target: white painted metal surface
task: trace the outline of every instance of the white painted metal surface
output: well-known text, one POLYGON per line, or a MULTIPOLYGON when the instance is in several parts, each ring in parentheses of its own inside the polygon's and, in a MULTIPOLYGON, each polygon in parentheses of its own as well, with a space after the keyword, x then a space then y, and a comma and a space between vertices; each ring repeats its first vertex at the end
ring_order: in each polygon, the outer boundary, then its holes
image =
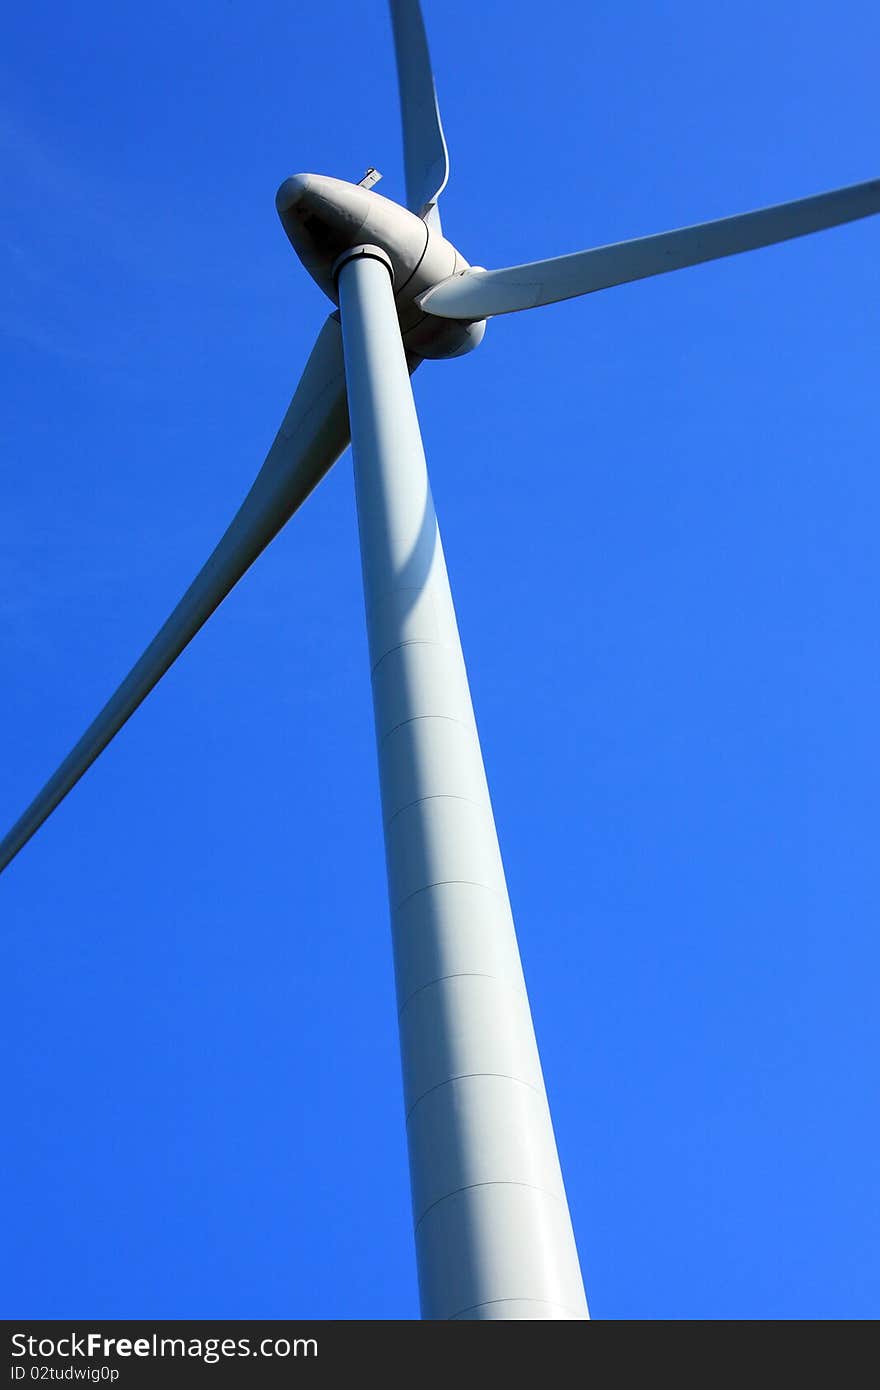
POLYGON ((332 300, 338 298, 333 268, 340 254, 357 244, 377 245, 388 255, 393 269, 397 312, 407 351, 423 358, 453 357, 474 349, 481 342, 485 325, 479 322, 455 323, 444 317, 427 317, 416 301, 425 290, 469 269, 469 262, 440 232, 438 218, 423 219, 372 189, 315 173, 300 173, 285 180, 276 193, 276 207, 286 235, 309 274, 332 300))
POLYGON ((423 1317, 434 1319, 583 1319, 588 1314, 520 962, 459 637, 394 302, 388 257, 377 248, 357 248, 341 266, 339 280, 391 909, 415 1230, 423 1317))

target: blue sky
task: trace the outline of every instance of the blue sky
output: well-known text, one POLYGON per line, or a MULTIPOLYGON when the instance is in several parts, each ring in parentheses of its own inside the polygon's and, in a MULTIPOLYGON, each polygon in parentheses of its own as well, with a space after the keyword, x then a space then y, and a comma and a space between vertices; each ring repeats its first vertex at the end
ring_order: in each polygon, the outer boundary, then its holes
MULTIPOLYGON (((877 1304, 878 636, 877 356, 880 218, 776 248, 492 323, 477 354, 420 371, 416 392, 585 1279, 594 1315, 607 1318, 875 1317, 877 1304)), ((4 1317, 417 1317, 384 873, 350 460, 346 456, 216 615, 113 745, 0 881, 9 1136, 4 1317)), ((0 89, 4 471, 0 527, 0 820, 13 821, 177 602, 258 469, 327 308, 277 224, 273 192, 287 174, 308 169, 354 179, 377 164, 387 196, 403 195, 390 30, 383 4, 63 5, 37 0, 7 16, 0 89)), ((698 221, 876 176, 876 7, 863 3, 785 5, 424 3, 453 171, 443 205, 444 229, 473 263, 502 265, 698 221)))

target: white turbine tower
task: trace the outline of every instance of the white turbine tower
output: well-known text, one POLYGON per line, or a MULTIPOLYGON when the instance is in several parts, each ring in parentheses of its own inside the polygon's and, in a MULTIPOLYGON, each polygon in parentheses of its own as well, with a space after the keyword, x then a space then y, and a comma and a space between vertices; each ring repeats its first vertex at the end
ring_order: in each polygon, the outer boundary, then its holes
POLYGON ((0 845, 0 870, 9 863, 114 736, 238 580, 352 441, 393 932, 415 1230, 423 1316, 435 1319, 582 1319, 588 1314, 517 947, 471 701, 409 377, 422 360, 464 354, 481 343, 487 318, 549 303, 788 239, 880 212, 880 180, 693 227, 497 271, 474 270, 442 233, 438 205, 449 167, 418 0, 391 0, 402 112, 407 198, 405 209, 374 192, 375 170, 357 186, 325 175, 299 175, 281 184, 276 203, 287 236, 312 276, 337 307, 325 323, 265 464, 230 527, 168 621, 86 733, 0 845))

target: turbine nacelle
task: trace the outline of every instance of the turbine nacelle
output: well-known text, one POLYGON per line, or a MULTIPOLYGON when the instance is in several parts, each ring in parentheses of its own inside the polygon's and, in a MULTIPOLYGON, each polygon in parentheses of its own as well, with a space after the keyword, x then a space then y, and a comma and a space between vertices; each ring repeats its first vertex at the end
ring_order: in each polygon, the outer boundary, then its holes
POLYGON ((334 303, 339 302, 333 267, 342 253, 362 244, 375 245, 388 255, 392 267, 395 297, 404 344, 408 352, 428 359, 460 355, 477 347, 485 332, 485 320, 466 322, 426 315, 415 300, 444 280, 470 270, 469 262, 436 230, 416 214, 366 187, 323 175, 301 174, 286 179, 276 194, 276 206, 287 237, 309 274, 334 303))

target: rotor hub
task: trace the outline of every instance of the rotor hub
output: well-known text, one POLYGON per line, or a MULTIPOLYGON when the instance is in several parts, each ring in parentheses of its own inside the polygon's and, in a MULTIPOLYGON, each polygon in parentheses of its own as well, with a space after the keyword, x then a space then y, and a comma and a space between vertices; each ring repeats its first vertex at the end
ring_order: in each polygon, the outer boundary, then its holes
POLYGON ((449 241, 412 212, 368 188, 326 176, 304 173, 287 179, 277 191, 276 205, 285 233, 306 269, 328 297, 338 304, 334 267, 340 256, 363 243, 378 247, 388 259, 405 350, 422 357, 449 357, 468 352, 479 344, 485 330, 485 321, 469 322, 439 318, 423 312, 416 298, 442 281, 469 270, 469 263, 449 241))

